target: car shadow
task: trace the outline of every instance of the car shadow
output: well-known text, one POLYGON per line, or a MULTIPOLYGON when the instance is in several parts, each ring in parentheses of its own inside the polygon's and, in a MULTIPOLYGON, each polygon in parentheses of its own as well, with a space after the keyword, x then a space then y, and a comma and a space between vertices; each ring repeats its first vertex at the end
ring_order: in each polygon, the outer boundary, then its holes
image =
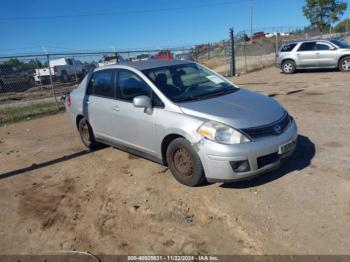
POLYGON ((269 173, 263 174, 254 178, 253 179, 224 184, 221 184, 220 187, 224 188, 228 188, 241 189, 259 186, 273 181, 282 177, 294 171, 298 171, 302 170, 310 165, 313 158, 316 152, 315 145, 308 137, 299 134, 296 149, 292 156, 283 163, 281 167, 278 169, 269 173))
MULTIPOLYGON (((327 73, 340 72, 338 68, 320 68, 316 69, 298 69, 296 73, 299 74, 306 73, 304 74, 321 73, 327 73)), ((284 74, 282 71, 281 74, 284 74)))
POLYGON ((45 162, 39 163, 35 163, 29 166, 11 171, 3 173, 0 173, 0 180, 3 179, 23 174, 27 172, 33 171, 39 169, 52 165, 56 164, 73 159, 79 157, 95 152, 104 148, 102 146, 98 149, 93 151, 85 150, 77 152, 50 160, 45 162))

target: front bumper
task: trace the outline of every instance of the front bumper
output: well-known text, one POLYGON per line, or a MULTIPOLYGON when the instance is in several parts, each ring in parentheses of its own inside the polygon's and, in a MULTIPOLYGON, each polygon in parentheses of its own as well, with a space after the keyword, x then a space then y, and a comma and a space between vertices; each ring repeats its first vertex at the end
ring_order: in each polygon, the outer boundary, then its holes
POLYGON ((226 145, 220 144, 207 140, 202 140, 199 144, 199 148, 198 153, 201 159, 207 180, 213 182, 228 182, 249 179, 261 174, 271 171, 280 167, 282 161, 291 155, 295 151, 297 136, 297 129, 294 119, 285 131, 281 134, 277 136, 270 136, 255 140, 249 143, 233 145, 226 145), (294 144, 290 151, 284 154, 280 155, 271 163, 261 166, 258 165, 258 158, 278 153, 280 146, 293 140, 294 144), (243 161, 248 160, 250 166, 250 170, 246 172, 234 172, 230 162, 235 161, 243 161))

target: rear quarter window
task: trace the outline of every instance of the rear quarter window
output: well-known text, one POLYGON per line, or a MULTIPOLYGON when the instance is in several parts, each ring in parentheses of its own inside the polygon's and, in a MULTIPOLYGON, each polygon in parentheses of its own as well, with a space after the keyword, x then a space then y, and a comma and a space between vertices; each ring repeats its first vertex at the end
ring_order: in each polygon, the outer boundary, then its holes
POLYGON ((114 98, 114 92, 113 75, 113 71, 111 70, 101 70, 96 72, 95 72, 91 78, 87 89, 87 94, 90 95, 98 96, 108 98, 114 98))
POLYGON ((281 52, 290 52, 295 48, 297 44, 295 43, 291 44, 287 44, 283 45, 283 46, 280 51, 281 52))

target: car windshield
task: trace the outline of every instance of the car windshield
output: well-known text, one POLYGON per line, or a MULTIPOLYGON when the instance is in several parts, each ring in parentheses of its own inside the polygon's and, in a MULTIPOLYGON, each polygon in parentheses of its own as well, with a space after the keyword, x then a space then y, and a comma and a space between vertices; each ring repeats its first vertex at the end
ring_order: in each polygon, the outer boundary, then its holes
POLYGON ((185 64, 144 70, 143 72, 158 88, 164 95, 174 102, 181 102, 201 100, 219 96, 237 91, 239 89, 233 85, 214 73, 199 65, 194 63, 185 64))
POLYGON ((340 48, 350 48, 350 45, 347 44, 341 41, 337 40, 331 40, 329 41, 336 45, 340 48))

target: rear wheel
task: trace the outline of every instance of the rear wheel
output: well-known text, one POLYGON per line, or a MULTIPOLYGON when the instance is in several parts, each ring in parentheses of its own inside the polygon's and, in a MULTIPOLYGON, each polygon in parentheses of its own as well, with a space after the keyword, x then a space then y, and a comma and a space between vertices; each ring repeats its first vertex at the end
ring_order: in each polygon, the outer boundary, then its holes
POLYGON ((287 74, 291 74, 295 73, 296 69, 296 65, 294 61, 290 60, 289 60, 282 62, 282 69, 283 73, 287 74))
POLYGON ((350 56, 349 56, 342 58, 339 63, 339 70, 343 72, 349 72, 350 70, 350 56))
POLYGON ((80 136, 81 139, 83 143, 88 149, 93 150, 97 148, 98 144, 95 139, 92 128, 86 119, 87 118, 82 118, 79 123, 78 128, 80 136))
POLYGON ((168 166, 176 180, 183 184, 191 187, 199 185, 205 181, 204 171, 202 165, 201 161, 197 154, 194 150, 191 145, 186 139, 182 138, 177 138, 170 143, 168 147, 166 156, 167 160, 168 166))

